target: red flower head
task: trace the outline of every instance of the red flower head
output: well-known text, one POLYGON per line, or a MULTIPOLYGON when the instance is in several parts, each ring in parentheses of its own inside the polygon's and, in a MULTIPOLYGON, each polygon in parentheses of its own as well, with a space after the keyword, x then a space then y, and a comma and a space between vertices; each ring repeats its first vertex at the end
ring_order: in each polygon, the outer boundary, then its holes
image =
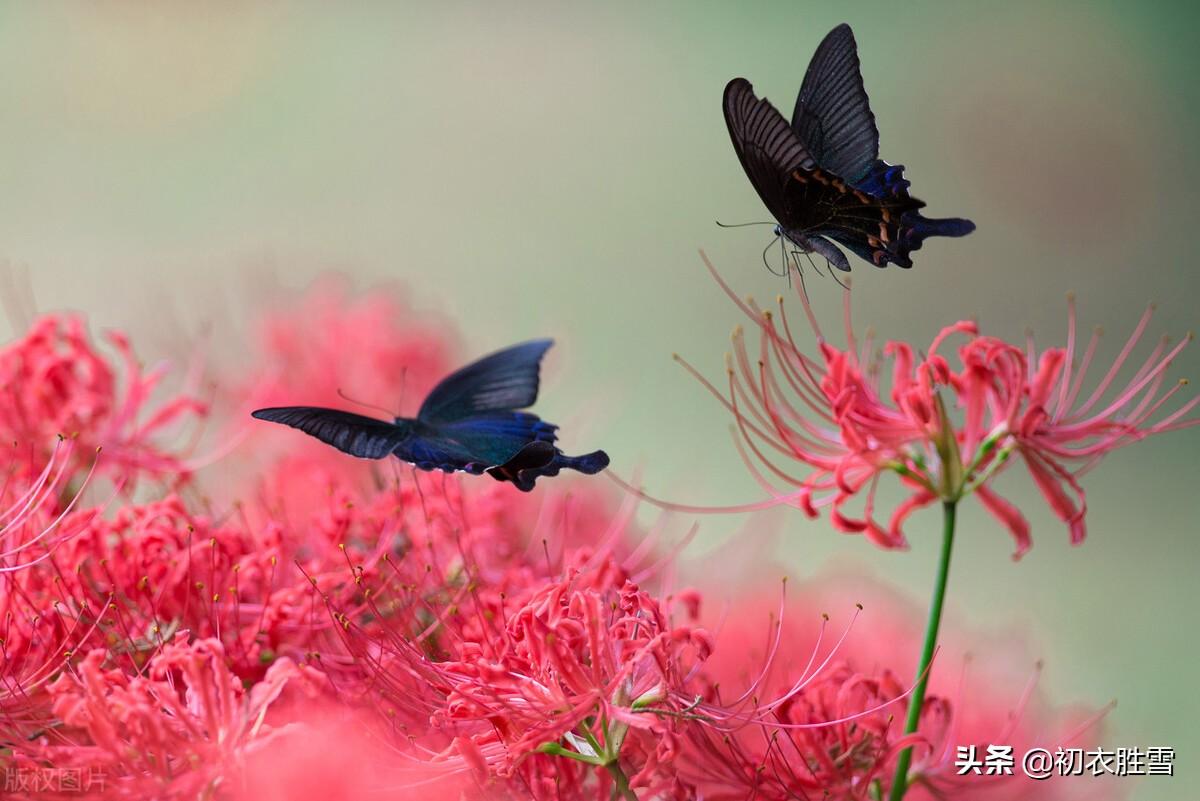
POLYGON ((545 756, 525 765, 532 756, 545 754, 593 766, 634 765, 630 783, 651 793, 674 792, 674 775, 666 766, 674 756, 677 724, 669 714, 687 707, 693 699, 685 687, 696 666, 708 656, 712 645, 704 630, 672 624, 658 601, 626 580, 621 584, 620 571, 597 564, 586 570, 571 569, 559 580, 542 586, 523 603, 505 610, 506 623, 494 641, 467 648, 460 659, 440 666, 448 692, 445 721, 463 728, 470 742, 463 754, 477 753, 488 770, 503 778, 521 770, 539 774, 546 767, 545 756))
POLYGON ((1011 744, 1018 757, 1031 747, 1057 748, 1086 745, 1080 737, 1096 735, 1097 714, 1051 708, 1034 690, 1038 671, 1029 680, 1024 661, 1003 658, 1002 650, 987 646, 979 659, 964 661, 952 635, 932 671, 933 694, 926 698, 916 733, 904 736, 903 717, 908 687, 897 679, 897 669, 907 676, 920 637, 913 605, 880 582, 842 574, 807 584, 780 610, 778 624, 764 642, 759 624, 770 605, 764 596, 741 596, 715 633, 715 649, 703 672, 715 689, 711 699, 699 704, 676 766, 705 799, 820 799, 856 801, 888 797, 898 753, 906 746, 914 747, 913 785, 906 798, 993 799, 997 801, 1075 798, 1070 793, 1082 787, 1098 798, 1109 798, 1110 789, 1098 790, 1091 779, 1036 781, 1019 776, 959 776, 955 763, 957 747, 975 745, 982 755, 990 744, 1011 744), (811 610, 854 608, 855 598, 866 604, 831 646, 828 619, 811 610), (765 667, 747 676, 753 662, 765 667), (1020 663, 1017 677, 1005 668, 1020 663))
POLYGON ((828 506, 833 526, 845 532, 861 532, 882 548, 904 547, 903 523, 913 511, 939 500, 953 502, 971 493, 1013 534, 1018 558, 1030 547, 1029 526, 1023 515, 991 487, 991 479, 1018 453, 1055 514, 1068 525, 1074 544, 1084 539, 1086 503, 1078 477, 1111 451, 1151 435, 1199 423, 1187 416, 1200 400, 1195 397, 1168 413, 1164 408, 1185 382, 1167 385, 1166 370, 1191 337, 1171 347, 1161 343, 1122 385, 1115 380, 1151 320, 1149 310, 1097 387, 1086 395, 1081 391, 1096 348, 1097 334, 1076 364, 1074 303, 1070 303, 1067 347, 1038 350, 1031 341, 1023 347, 981 334, 974 322, 961 321, 944 328, 918 358, 910 344, 890 341, 883 349, 885 364, 873 359, 871 338, 859 344, 850 323, 848 290, 845 294, 846 347, 838 348, 825 339, 803 293, 799 293, 818 351, 810 356, 794 337, 780 297, 778 314, 738 298, 705 259, 716 280, 752 322, 756 336, 736 331, 727 394, 704 382, 735 416, 744 458, 756 478, 777 502, 796 505, 811 515, 828 506), (875 517, 874 500, 878 479, 891 471, 912 491, 884 525, 875 517), (851 514, 845 504, 865 493, 863 513, 851 514), (781 464, 787 460, 809 468, 807 474, 792 473, 781 464), (956 363, 944 353, 955 339, 960 339, 956 363))
POLYGON ((117 483, 144 474, 175 481, 190 471, 182 452, 165 448, 155 440, 179 422, 204 416, 207 408, 189 393, 180 394, 151 409, 151 399, 166 373, 165 366, 144 372, 124 335, 113 331, 107 336, 124 366, 119 370, 95 348, 80 317, 48 315, 37 320, 23 338, 0 349, 0 439, 16 446, 16 463, 35 469, 45 462, 57 437, 78 438, 75 468, 85 467, 99 448, 104 452, 99 468, 117 483))
POLYGON ((166 644, 139 675, 105 666, 110 654, 101 649, 90 651, 74 671, 64 673, 50 688, 55 714, 61 723, 33 741, 19 744, 9 770, 13 770, 26 798, 59 800, 81 792, 110 799, 192 799, 210 796, 228 783, 234 784, 247 756, 267 742, 276 731, 266 720, 270 709, 287 686, 300 687, 309 697, 320 694, 323 682, 318 674, 307 672, 285 659, 276 663, 262 680, 248 690, 226 665, 224 650, 214 639, 189 643, 179 640, 166 644), (61 777, 69 775, 83 784, 64 785, 61 777), (53 774, 59 781, 35 781, 53 774))

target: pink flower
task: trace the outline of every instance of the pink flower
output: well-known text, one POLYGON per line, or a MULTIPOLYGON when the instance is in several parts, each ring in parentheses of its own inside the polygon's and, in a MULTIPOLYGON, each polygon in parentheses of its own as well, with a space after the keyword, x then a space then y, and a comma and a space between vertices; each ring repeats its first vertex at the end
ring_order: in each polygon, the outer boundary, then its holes
POLYGON ((1084 539, 1086 503, 1079 477, 1111 451, 1151 435, 1197 424, 1200 420, 1189 416, 1200 396, 1168 412, 1167 405, 1185 382, 1166 384, 1166 370, 1191 337, 1171 347, 1160 343, 1123 384, 1115 380, 1151 320, 1149 310, 1095 390, 1085 395, 1081 390, 1096 348, 1097 333, 1076 365, 1075 306, 1070 303, 1067 347, 1038 350, 1031 341, 1023 348, 980 333, 974 322, 960 321, 944 328, 918 357, 907 342, 889 342, 883 347, 884 363, 874 359, 871 337, 859 344, 850 322, 849 291, 845 293, 845 348, 830 344, 816 322, 804 293, 799 294, 817 345, 812 356, 795 339, 781 297, 777 313, 738 298, 706 259, 715 279, 751 321, 755 336, 736 331, 727 392, 723 393, 686 365, 734 414, 744 460, 774 502, 795 505, 811 515, 828 506, 832 525, 843 532, 862 533, 881 548, 905 547, 904 522, 916 510, 937 501, 954 502, 971 492, 1011 532, 1016 544, 1015 559, 1030 547, 1029 525, 1019 510, 995 491, 991 480, 1017 452, 1054 513, 1067 524, 1074 544, 1084 539), (886 473, 894 473, 911 493, 884 524, 874 513, 877 482, 886 473), (866 499, 861 513, 850 512, 846 505, 861 494, 866 499), (945 353, 951 340, 961 340, 955 363, 945 353))
MULTIPOLYGON (((265 406, 310 405, 341 408, 383 418, 413 412, 433 385, 456 366, 457 339, 451 326, 431 313, 414 311, 404 292, 389 286, 354 294, 345 280, 328 274, 285 307, 263 315, 257 326, 258 353, 250 373, 232 380, 236 414, 248 421, 249 410, 265 406)), ((313 440, 275 437, 268 427, 256 426, 249 431, 257 447, 279 442, 287 448, 285 458, 322 466, 331 475, 365 484, 378 467, 345 456, 313 440)), ((287 481, 298 503, 306 492, 299 479, 287 481)))
POLYGON ((448 691, 446 722, 467 727, 472 745, 488 768, 500 776, 509 776, 534 754, 564 756, 600 767, 625 758, 637 768, 631 777, 632 787, 646 787, 651 794, 673 790, 672 773, 662 770, 673 757, 676 724, 673 719, 656 712, 682 710, 693 700, 686 690, 687 678, 712 648, 705 631, 671 623, 659 602, 627 580, 619 589, 612 571, 573 571, 536 591, 524 604, 506 611, 507 624, 493 640, 468 647, 458 660, 438 666, 448 691))
POLYGON ((1094 779, 1035 781, 1020 777, 957 776, 956 747, 975 745, 982 755, 990 744, 1010 744, 1018 755, 1033 747, 1082 747, 1099 735, 1098 714, 1053 707, 1036 691, 1039 669, 1012 652, 1010 637, 1004 649, 985 643, 971 660, 963 657, 963 632, 950 631, 933 666, 930 687, 916 734, 902 737, 906 686, 895 677, 910 674, 920 642, 919 609, 879 581, 842 573, 803 584, 780 612, 779 626, 764 639, 761 622, 778 602, 764 595, 742 595, 722 615, 723 625, 715 631, 715 647, 703 671, 721 695, 696 709, 710 714, 688 730, 678 768, 706 799, 870 798, 887 797, 898 751, 908 744, 914 747, 912 799, 942 798, 1038 801, 1071 798, 1110 798, 1118 795, 1117 787, 1098 788, 1094 779), (758 700, 760 714, 724 719, 716 711, 747 695, 785 700, 763 715, 769 704, 758 700), (837 621, 845 621, 860 601, 865 608, 831 633, 828 620, 815 610, 829 609, 837 621))
POLYGON ((95 348, 80 317, 48 315, 37 320, 23 338, 0 349, 0 440, 14 446, 17 463, 35 469, 46 461, 57 436, 80 440, 75 451, 77 469, 85 469, 98 449, 104 450, 99 468, 117 482, 129 481, 141 474, 177 481, 190 470, 181 450, 169 449, 156 441, 177 424, 204 416, 207 407, 188 393, 177 395, 154 407, 150 401, 165 375, 165 367, 144 372, 124 334, 113 332, 107 336, 123 364, 120 371, 95 348))
POLYGON ((246 753, 236 782, 229 782, 224 797, 234 801, 362 801, 379 797, 401 801, 456 801, 476 797, 471 777, 434 764, 414 763, 397 756, 380 735, 379 727, 366 710, 349 709, 339 704, 314 702, 306 698, 303 709, 294 709, 296 720, 279 729, 275 735, 246 753))
POLYGON ((35 776, 39 771, 64 775, 68 772, 88 782, 88 787, 64 787, 62 781, 26 782, 24 797, 34 799, 59 799, 84 791, 112 799, 192 799, 208 795, 229 783, 234 785, 247 756, 268 741, 277 730, 265 719, 287 686, 315 697, 324 683, 317 674, 298 668, 288 660, 276 661, 265 677, 248 691, 226 665, 223 647, 213 639, 188 643, 178 640, 164 646, 139 674, 105 666, 110 655, 100 648, 89 652, 74 671, 65 673, 50 687, 54 711, 61 723, 31 742, 19 744, 11 768, 18 778, 35 776))
MULTIPOLYGON (((683 663, 702 657, 707 645, 702 632, 670 623, 657 600, 628 581, 655 570, 654 557, 623 542, 630 519, 627 514, 599 516, 596 509, 547 499, 538 515, 514 515, 513 500, 523 507, 526 497, 495 490, 445 502, 438 491, 428 492, 415 511, 425 519, 410 528, 399 553, 353 566, 358 599, 326 600, 353 663, 320 661, 344 686, 380 699, 373 703, 404 738, 398 745, 417 759, 473 777, 492 794, 527 787, 538 799, 611 782, 605 764, 621 764, 636 787, 674 787, 664 767, 673 753, 667 729, 654 715, 634 707, 679 704, 669 690, 682 682, 683 663), (539 517, 547 528, 528 528, 539 517)), ((696 600, 684 592, 679 601, 694 611, 696 600)))

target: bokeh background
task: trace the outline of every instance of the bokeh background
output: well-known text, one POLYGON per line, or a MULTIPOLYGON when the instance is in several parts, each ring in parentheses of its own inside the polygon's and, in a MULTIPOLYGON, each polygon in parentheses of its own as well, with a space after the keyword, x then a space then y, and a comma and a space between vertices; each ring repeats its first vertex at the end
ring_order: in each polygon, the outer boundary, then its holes
MULTIPOLYGON (((1195 187, 1200 184, 1200 60, 1192 40, 1197 15, 1185 5, 1114 3, 727 4, 694 3, 333 5, 117 3, 0 5, 0 250, 9 335, 19 328, 30 289, 39 309, 83 309, 95 328, 124 327, 150 357, 176 352, 207 327, 217 360, 237 361, 251 308, 301 289, 326 270, 344 271, 359 287, 400 282, 419 308, 439 310, 459 323, 468 355, 540 334, 559 338, 539 412, 562 423, 577 450, 603 444, 623 476, 639 469, 650 492, 683 501, 722 505, 760 497, 731 446, 725 413, 670 358, 676 350, 716 377, 737 315, 704 271, 695 251, 704 247, 740 292, 770 298, 786 287, 760 265, 763 228, 720 230, 712 222, 765 219, 728 142, 718 103, 726 80, 740 74, 788 111, 815 44, 838 21, 853 24, 886 159, 903 163, 931 214, 971 216, 980 228, 970 238, 929 243, 912 272, 855 264, 854 316, 886 337, 926 342, 944 323, 974 316, 992 333, 1062 340, 1068 290, 1077 292, 1084 332, 1102 323, 1110 359, 1149 301, 1159 303, 1151 333, 1183 334, 1196 324, 1195 187)), ((1104 746, 1175 746, 1179 778, 1117 779, 1139 799, 1188 799, 1199 762, 1197 478, 1198 430, 1142 442, 1089 475, 1090 539, 1076 549, 1027 482, 1007 483, 1034 524, 1035 548, 1014 565, 1008 536, 970 502, 963 516, 951 580, 950 619, 987 637, 1022 639, 1046 664, 1043 690, 1058 701, 1120 702, 1108 720, 1104 746)), ((923 606, 934 568, 939 525, 936 510, 912 521, 912 551, 886 554, 798 514, 704 518, 697 557, 730 536, 762 537, 797 578, 838 566, 890 578, 923 606)), ((808 282, 819 313, 832 324, 840 311, 839 290, 827 279, 808 282)), ((1200 374, 1200 348, 1177 362, 1177 376, 1200 374)))

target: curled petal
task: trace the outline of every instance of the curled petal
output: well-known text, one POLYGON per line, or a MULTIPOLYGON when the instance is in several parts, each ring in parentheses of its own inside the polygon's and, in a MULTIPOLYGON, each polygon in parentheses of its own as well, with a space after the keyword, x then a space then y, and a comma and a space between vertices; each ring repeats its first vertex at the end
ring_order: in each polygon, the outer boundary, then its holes
POLYGON ((984 507, 1008 529, 1014 538, 1016 549, 1013 554, 1013 560, 1019 560, 1031 547, 1030 527, 1027 520, 1017 507, 991 490, 987 485, 977 488, 976 494, 984 507))

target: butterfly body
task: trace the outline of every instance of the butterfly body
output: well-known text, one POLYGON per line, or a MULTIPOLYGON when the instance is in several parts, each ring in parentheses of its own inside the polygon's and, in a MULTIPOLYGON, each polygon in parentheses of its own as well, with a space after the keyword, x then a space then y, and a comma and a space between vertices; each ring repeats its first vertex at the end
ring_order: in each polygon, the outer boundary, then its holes
POLYGON ((509 481, 523 491, 531 490, 538 477, 557 475, 563 467, 590 474, 606 468, 609 459, 602 450, 572 458, 555 447, 558 427, 520 409, 533 404, 538 394, 540 359, 553 342, 536 339, 489 355, 451 374, 429 393, 415 418, 396 417, 390 422, 339 410, 307 406, 279 407, 256 410, 252 416, 296 428, 346 453, 362 458, 380 459, 392 455, 423 470, 461 471, 476 475, 486 472, 499 481, 509 481))
POLYGON ((928 219, 917 212, 926 204, 910 195, 902 165, 892 165, 878 158, 878 133, 863 84, 853 35, 848 25, 840 25, 822 41, 805 76, 790 123, 764 98, 757 98, 749 81, 737 77, 727 85, 723 102, 725 118, 736 153, 754 187, 779 224, 775 231, 804 252, 817 252, 839 269, 850 270, 849 262, 839 245, 881 268, 889 263, 911 268, 911 255, 928 236, 961 236, 975 229, 969 219, 928 219))

